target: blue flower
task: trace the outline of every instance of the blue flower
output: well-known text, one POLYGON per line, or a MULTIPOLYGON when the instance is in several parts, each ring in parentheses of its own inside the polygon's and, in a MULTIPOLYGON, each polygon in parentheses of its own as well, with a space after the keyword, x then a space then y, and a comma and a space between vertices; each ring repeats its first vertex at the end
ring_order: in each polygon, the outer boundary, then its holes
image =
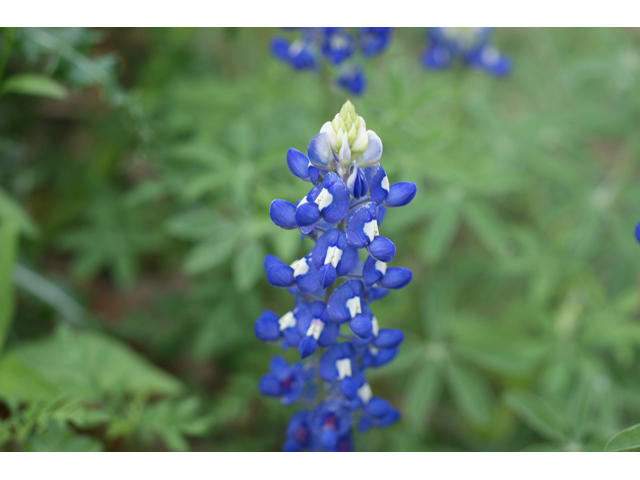
MULTIPOLYGON (((294 297, 295 308, 281 316, 270 310, 264 310, 253 326, 257 338, 268 343, 280 343, 283 349, 295 347, 303 361, 289 365, 282 357, 276 356, 271 360, 270 371, 260 379, 259 390, 265 395, 280 398, 285 405, 299 400, 310 405, 310 409, 296 412, 289 420, 282 449, 286 451, 352 451, 354 447, 352 433, 354 427, 362 431, 391 424, 399 418, 399 413, 387 400, 374 396, 366 379, 366 369, 380 367, 394 359, 405 336, 400 330, 381 327, 368 303, 381 299, 390 291, 406 287, 412 279, 412 272, 404 267, 388 266, 397 251, 393 242, 378 232, 388 209, 406 206, 416 195, 416 186, 408 181, 391 184, 380 163, 383 148, 381 140, 356 113, 352 104, 347 102, 333 120, 325 123, 309 144, 306 155, 295 149, 288 149, 286 157, 287 166, 295 177, 312 185, 307 194, 295 204, 285 200, 274 200, 269 207, 270 218, 279 228, 300 230, 301 238, 310 237, 316 245, 303 257, 288 264, 270 254, 265 257, 263 265, 268 282, 274 286, 287 289, 294 297), (351 334, 340 334, 341 324, 347 324, 351 334), (363 262, 359 257, 359 250, 367 259, 363 262)), ((338 35, 340 31, 328 31, 326 35, 338 35)), ((331 54, 339 58, 338 49, 331 54)))
POLYGON ((429 29, 428 39, 429 43, 422 57, 423 64, 427 69, 438 70, 450 67, 456 58, 467 66, 485 71, 497 77, 509 75, 512 66, 509 58, 499 53, 497 49, 489 43, 493 28, 485 27, 435 27, 429 29))
POLYGON ((376 56, 385 50, 390 40, 391 34, 391 27, 362 27, 349 32, 346 28, 333 27, 289 29, 290 30, 299 30, 299 36, 296 40, 291 41, 279 36, 273 38, 271 42, 271 51, 273 56, 283 62, 288 64, 295 70, 317 70, 320 62, 325 61, 332 67, 341 66, 336 78, 335 85, 356 95, 362 94, 366 87, 365 75, 361 65, 352 60, 359 53, 366 59, 376 56))
POLYGON ((268 396, 280 397, 283 404, 290 404, 297 400, 310 377, 308 369, 306 372, 301 363, 296 363, 292 365, 288 364, 285 359, 279 356, 274 356, 270 363, 270 372, 262 376, 258 386, 261 393, 268 396))
POLYGON ((336 79, 336 85, 349 92, 356 95, 359 95, 363 93, 366 87, 366 80, 364 71, 360 65, 353 64, 341 69, 341 70, 336 79))

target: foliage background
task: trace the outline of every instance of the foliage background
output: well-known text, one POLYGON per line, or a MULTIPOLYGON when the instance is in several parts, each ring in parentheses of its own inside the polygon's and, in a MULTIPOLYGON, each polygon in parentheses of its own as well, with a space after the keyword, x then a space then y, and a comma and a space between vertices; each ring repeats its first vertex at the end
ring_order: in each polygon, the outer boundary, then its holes
MULTIPOLYGON (((272 198, 298 199, 307 188, 288 173, 284 156, 288 147, 305 151, 308 141, 348 98, 318 75, 293 72, 268 56, 268 42, 276 29, 2 29, 0 40, 7 59, 0 94, 0 339, 5 338, 0 365, 0 446, 5 450, 168 450, 248 451, 278 450, 291 408, 259 396, 256 385, 278 347, 262 345, 253 335, 253 322, 264 307, 282 314, 290 309, 290 296, 268 286, 260 266, 266 252, 291 260, 307 251, 294 232, 281 231, 270 222, 267 209, 272 198)), ((380 324, 404 330, 407 338, 396 360, 373 375, 372 388, 402 410, 403 420, 389 428, 355 437, 358 450, 480 451, 545 450, 602 450, 615 432, 640 421, 638 247, 631 232, 638 219, 637 185, 640 175, 640 32, 620 29, 499 29, 493 39, 514 61, 514 73, 504 81, 460 68, 440 73, 425 72, 418 62, 425 38, 423 29, 396 29, 389 50, 366 64, 368 91, 351 101, 384 142, 383 163, 391 181, 416 181, 419 192, 410 207, 389 212, 382 230, 398 246, 394 264, 413 268, 414 282, 375 305, 380 324)))

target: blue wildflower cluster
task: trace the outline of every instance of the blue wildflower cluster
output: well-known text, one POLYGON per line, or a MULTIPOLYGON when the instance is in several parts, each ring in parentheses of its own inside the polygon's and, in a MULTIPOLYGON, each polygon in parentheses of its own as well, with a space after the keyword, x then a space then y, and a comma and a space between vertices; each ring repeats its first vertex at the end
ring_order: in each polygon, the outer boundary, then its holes
POLYGON ((381 328, 369 305, 385 296, 390 290, 403 288, 412 280, 412 273, 407 268, 386 266, 395 255, 395 245, 379 232, 387 208, 406 206, 415 197, 416 185, 407 181, 391 184, 379 162, 383 148, 380 138, 371 130, 367 130, 364 119, 358 116, 351 102, 347 101, 332 121, 326 123, 308 145, 307 156, 293 148, 287 151, 287 165, 296 177, 313 185, 310 191, 295 204, 275 199, 270 206, 270 218, 280 228, 300 230, 302 239, 309 237, 316 243, 307 255, 288 264, 269 254, 264 261, 265 272, 270 285, 287 289, 294 297, 294 308, 282 316, 266 309, 255 322, 255 334, 261 341, 280 343, 283 349, 296 348, 302 360, 289 365, 280 355, 272 359, 269 372, 259 381, 259 390, 266 395, 280 398, 284 405, 299 401, 309 406, 293 414, 288 424, 283 451, 353 451, 352 431, 355 424, 361 433, 372 427, 384 427, 396 421, 400 414, 387 400, 374 396, 365 376, 367 369, 383 366, 394 358, 404 337, 400 330, 381 328))
POLYGON ((391 28, 385 27, 368 27, 358 28, 354 35, 344 28, 332 27, 322 28, 301 28, 301 34, 299 38, 292 42, 282 37, 273 38, 271 44, 271 51, 275 57, 287 63, 296 70, 316 70, 323 57, 331 65, 340 67, 336 80, 336 85, 356 95, 362 94, 366 87, 366 81, 363 69, 360 64, 353 62, 353 58, 358 51, 363 57, 368 58, 378 55, 386 48, 390 38, 391 28))
POLYGON ((428 45, 422 57, 423 65, 429 69, 439 70, 450 67, 456 57, 463 63, 470 67, 485 71, 495 76, 499 77, 508 75, 511 70, 511 60, 507 56, 500 54, 496 48, 489 43, 493 28, 485 27, 436 27, 428 29, 428 45))

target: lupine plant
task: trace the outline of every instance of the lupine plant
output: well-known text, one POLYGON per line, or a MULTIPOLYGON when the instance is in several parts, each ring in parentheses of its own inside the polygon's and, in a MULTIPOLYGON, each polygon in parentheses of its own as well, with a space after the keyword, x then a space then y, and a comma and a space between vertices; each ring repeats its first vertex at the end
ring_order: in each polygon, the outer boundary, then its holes
POLYGON ((509 57, 501 54, 490 42, 493 28, 485 27, 433 27, 428 30, 428 45, 422 57, 422 63, 427 69, 438 70, 449 68, 456 58, 469 67, 485 71, 497 77, 508 75, 511 70, 511 61, 509 57))
POLYGON ((387 208, 406 206, 415 197, 416 185, 407 181, 391 185, 379 161, 383 150, 382 142, 375 132, 367 129, 364 119, 358 116, 353 105, 348 100, 333 120, 325 123, 309 144, 306 156, 297 150, 288 149, 287 164, 296 177, 314 186, 296 205, 278 198, 270 204, 270 218, 280 228, 300 231, 302 238, 310 238, 316 242, 309 253, 289 265, 272 255, 266 255, 264 268, 269 284, 286 289, 294 296, 294 309, 281 315, 265 309, 255 323, 255 334, 261 341, 280 343, 284 349, 297 348, 302 361, 289 364, 280 355, 272 358, 269 372, 260 379, 259 388, 264 395, 280 398, 284 405, 300 401, 308 407, 293 414, 288 424, 283 451, 353 451, 352 428, 356 422, 361 433, 372 427, 384 427, 396 421, 400 414, 387 400, 374 396, 365 376, 366 370, 384 365, 394 358, 404 337, 402 331, 381 327, 368 304, 384 297, 390 290, 403 288, 412 280, 410 269, 386 266, 395 255, 395 245, 379 232, 387 208))
POLYGON ((354 35, 343 28, 331 27, 322 28, 301 28, 301 36, 293 42, 279 36, 273 38, 271 44, 271 51, 275 57, 287 63, 296 70, 317 70, 323 58, 332 66, 341 66, 334 83, 339 87, 356 95, 362 94, 366 87, 366 81, 363 69, 361 65, 353 61, 353 57, 359 52, 364 58, 370 58, 379 54, 385 49, 389 41, 391 33, 391 28, 385 27, 366 27, 358 28, 354 35))

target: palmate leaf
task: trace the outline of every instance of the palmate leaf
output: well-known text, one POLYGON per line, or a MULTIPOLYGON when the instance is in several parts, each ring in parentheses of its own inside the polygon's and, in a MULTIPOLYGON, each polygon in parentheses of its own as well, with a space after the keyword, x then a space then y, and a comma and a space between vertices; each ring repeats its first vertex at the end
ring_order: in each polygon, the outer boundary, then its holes
POLYGON ((508 393, 505 397, 506 404, 515 411, 517 415, 531 427, 543 436, 552 440, 561 441, 565 439, 564 426, 564 421, 562 417, 554 408, 541 398, 528 392, 521 391, 508 393))
POLYGON ((416 373, 409 381, 407 391, 405 396, 406 400, 406 405, 405 409, 407 420, 412 429, 419 433, 425 430, 428 419, 427 417, 437 402, 441 388, 441 383, 437 369, 434 365, 427 365, 416 373))
POLYGON ((141 396, 148 396, 152 394, 175 395, 181 392, 183 388, 180 382, 169 374, 162 371, 120 342, 98 333, 74 332, 61 327, 54 336, 25 343, 11 350, 0 363, 0 379, 3 374, 13 379, 8 392, 6 386, 0 386, 0 396, 14 394, 33 395, 50 391, 51 386, 58 392, 77 399, 90 400, 99 399, 107 395, 116 395, 133 394, 141 396), (12 374, 17 366, 23 371, 31 368, 29 375, 24 382, 12 374))
POLYGON ((452 362, 447 365, 447 379, 452 394, 458 406, 463 413, 476 423, 485 425, 490 421, 493 408, 493 393, 490 385, 481 375, 456 362, 452 362))
POLYGON ((605 447, 605 451, 611 452, 616 451, 630 450, 633 449, 640 448, 640 424, 639 424, 621 431, 608 441, 605 447))

